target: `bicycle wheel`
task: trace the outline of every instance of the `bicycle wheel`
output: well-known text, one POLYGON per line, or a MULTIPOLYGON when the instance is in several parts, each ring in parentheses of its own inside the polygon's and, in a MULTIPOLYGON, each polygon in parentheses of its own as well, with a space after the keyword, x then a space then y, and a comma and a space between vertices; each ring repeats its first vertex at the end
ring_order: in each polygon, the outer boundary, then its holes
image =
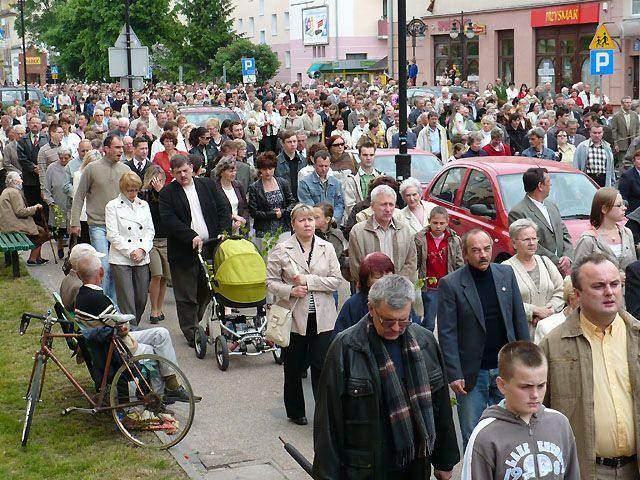
POLYGON ((167 449, 181 441, 187 434, 193 422, 195 407, 192 389, 186 376, 175 364, 164 358, 153 354, 146 354, 128 358, 115 374, 111 385, 110 400, 113 417, 118 427, 128 440, 139 446, 160 449, 167 449), (174 375, 178 383, 184 390, 183 396, 179 398, 172 396, 166 388, 164 378, 169 375, 174 375))
POLYGON ((26 413, 21 440, 22 447, 26 446, 36 406, 40 397, 42 382, 44 371, 44 358, 40 355, 38 355, 35 361, 36 363, 31 380, 30 386, 26 398, 27 403, 26 408, 26 413))

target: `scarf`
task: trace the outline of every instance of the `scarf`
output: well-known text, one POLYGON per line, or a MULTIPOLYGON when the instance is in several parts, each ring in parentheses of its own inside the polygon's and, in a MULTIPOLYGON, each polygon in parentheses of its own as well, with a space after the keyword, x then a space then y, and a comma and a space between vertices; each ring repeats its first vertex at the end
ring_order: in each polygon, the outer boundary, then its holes
POLYGON ((418 344, 408 328, 399 338, 405 370, 406 382, 406 392, 397 375, 395 365, 371 321, 367 325, 368 340, 380 374, 382 394, 386 408, 386 413, 390 426, 394 449, 394 456, 396 467, 405 468, 417 457, 424 458, 433 451, 435 439, 435 428, 432 405, 430 384, 424 360, 418 344), (416 453, 416 445, 420 446, 416 453), (416 443, 415 435, 419 437, 416 443))

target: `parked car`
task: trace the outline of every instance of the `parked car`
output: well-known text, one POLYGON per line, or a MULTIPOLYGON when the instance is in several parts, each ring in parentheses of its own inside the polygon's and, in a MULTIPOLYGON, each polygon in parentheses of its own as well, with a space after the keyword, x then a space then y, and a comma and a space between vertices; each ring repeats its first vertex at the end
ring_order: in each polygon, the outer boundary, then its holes
POLYGON ((197 126, 204 126, 205 122, 211 118, 217 118, 221 124, 224 120, 229 119, 233 121, 241 121, 239 115, 234 111, 229 108, 225 107, 201 106, 186 106, 179 108, 179 115, 183 115, 187 118, 187 122, 195 124, 197 126))
MULTIPOLYGON (((416 149, 409 149, 408 152, 411 157, 411 176, 415 178, 421 182, 424 190, 437 173, 442 167, 439 159, 429 152, 416 149)), ((376 169, 394 178, 396 177, 396 170, 395 157, 399 150, 397 149, 377 149, 375 153, 374 166, 376 169)), ((352 152, 359 163, 357 151, 352 152)))
MULTIPOLYGON (((18 100, 20 105, 23 105, 25 101, 24 94, 24 87, 0 87, 0 100, 3 106, 13 105, 15 100, 18 100)), ((43 91, 33 87, 28 87, 29 99, 32 100, 37 100, 41 102, 44 97, 43 91)))
POLYGON ((574 243, 589 226, 589 216, 592 200, 598 187, 588 176, 569 165, 557 162, 518 157, 481 157, 454 161, 446 164, 433 180, 424 193, 424 199, 447 208, 450 215, 450 226, 460 235, 474 228, 483 228, 494 240, 493 254, 496 261, 500 262, 512 256, 514 251, 510 242, 509 233, 508 211, 525 196, 522 180, 523 173, 529 168, 538 166, 546 168, 551 176, 552 186, 549 199, 557 205, 574 243))

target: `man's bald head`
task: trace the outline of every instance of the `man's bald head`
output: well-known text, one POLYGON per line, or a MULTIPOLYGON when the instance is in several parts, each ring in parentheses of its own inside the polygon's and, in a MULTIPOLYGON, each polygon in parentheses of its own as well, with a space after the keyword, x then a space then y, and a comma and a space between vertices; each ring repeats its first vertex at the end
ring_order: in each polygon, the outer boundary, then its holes
POLYGON ((95 255, 84 255, 78 258, 76 271, 83 284, 100 284, 103 273, 101 262, 95 255))

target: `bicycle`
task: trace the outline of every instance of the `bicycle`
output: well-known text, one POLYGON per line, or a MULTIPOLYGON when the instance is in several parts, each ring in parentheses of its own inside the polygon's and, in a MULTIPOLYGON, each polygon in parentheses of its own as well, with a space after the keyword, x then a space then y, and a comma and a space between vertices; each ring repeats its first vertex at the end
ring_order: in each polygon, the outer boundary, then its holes
MULTIPOLYGON (((19 332, 21 336, 25 334, 32 319, 40 320, 43 324, 39 350, 36 352, 26 396, 27 406, 21 441, 22 447, 26 446, 36 407, 42 393, 47 363, 51 360, 89 404, 89 408, 69 407, 62 411, 63 417, 74 411, 91 414, 111 412, 118 429, 131 442, 139 446, 160 449, 167 449, 179 443, 187 434, 193 422, 195 407, 192 389, 188 380, 178 366, 166 359, 154 354, 133 356, 117 332, 119 327, 132 319, 132 315, 104 315, 100 320, 113 322, 114 326, 106 325, 92 330, 92 334, 99 333, 108 344, 104 371, 100 378, 96 396, 91 396, 53 353, 53 339, 64 338, 70 346, 74 344, 86 360, 91 373, 93 363, 90 358, 92 353, 84 333, 79 333, 83 328, 75 322, 52 315, 49 309, 46 315, 27 313, 22 314, 19 332), (164 381, 161 374, 167 372, 174 374, 179 384, 183 386, 188 395, 188 400, 172 398, 164 393, 164 381), (58 323, 65 332, 70 331, 75 333, 52 333, 52 327, 58 323), (113 365, 120 365, 112 376, 113 365)), ((59 316, 70 317, 62 308, 57 298, 55 309, 59 316)))

